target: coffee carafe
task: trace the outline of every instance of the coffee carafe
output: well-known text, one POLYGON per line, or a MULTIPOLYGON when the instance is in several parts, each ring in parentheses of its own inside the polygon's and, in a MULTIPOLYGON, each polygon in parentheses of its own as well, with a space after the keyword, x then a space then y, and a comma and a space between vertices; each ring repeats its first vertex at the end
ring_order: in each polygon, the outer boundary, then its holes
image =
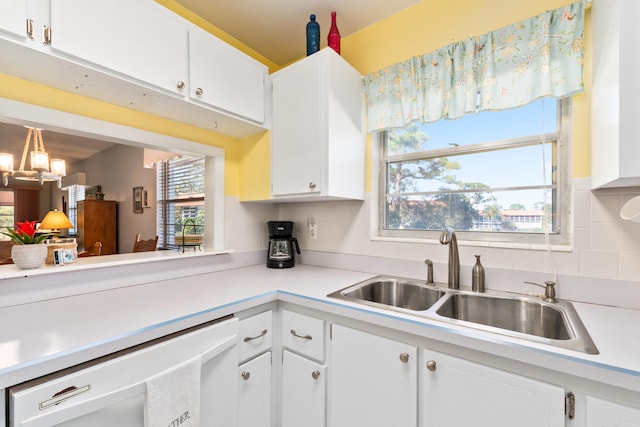
POLYGON ((295 265, 294 246, 297 253, 300 254, 300 251, 297 239, 292 236, 294 223, 290 221, 268 221, 269 242, 267 260, 267 267, 272 268, 290 268, 295 265))

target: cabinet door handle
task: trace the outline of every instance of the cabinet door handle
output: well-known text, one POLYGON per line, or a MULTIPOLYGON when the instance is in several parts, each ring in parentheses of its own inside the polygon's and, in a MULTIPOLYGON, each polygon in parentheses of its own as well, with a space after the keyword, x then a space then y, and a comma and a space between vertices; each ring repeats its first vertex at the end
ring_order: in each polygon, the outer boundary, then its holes
POLYGON ((433 372, 436 371, 437 367, 437 365, 436 361, 432 360, 430 360, 426 362, 426 367, 429 371, 433 372))
POLYGON ((309 184, 309 188, 310 190, 314 190, 316 188, 316 184, 314 182, 310 182, 309 184))
POLYGON ((51 27, 44 25, 43 25, 42 29, 42 33, 43 45, 50 45, 51 43, 51 27))
POLYGON ((79 387, 71 386, 60 391, 54 394, 50 399, 43 401, 39 403, 39 409, 42 410, 58 404, 81 393, 86 392, 90 390, 90 385, 84 385, 86 386, 79 387))
POLYGON ((199 96, 200 95, 202 95, 204 91, 203 90, 202 88, 196 88, 195 93, 195 94, 199 96))
POLYGON ((266 335, 268 331, 266 330, 268 329, 264 329, 259 335, 252 337, 246 337, 242 340, 245 342, 248 342, 262 337, 266 335))
POLYGON ((178 81, 177 84, 177 88, 179 89, 183 89, 185 86, 185 82, 183 81, 178 81))
POLYGON ((404 363, 408 363, 409 359, 409 354, 407 353, 401 353, 399 357, 401 362, 404 363))
POLYGON ((312 336, 310 335, 301 335, 297 334, 295 330, 291 329, 290 332, 295 337, 307 340, 312 340, 312 336))
POLYGON ((26 22, 26 32, 29 39, 34 40, 34 21, 31 19, 27 19, 26 22))
POLYGON ((241 375, 244 380, 248 380, 250 377, 250 372, 246 371, 243 371, 241 374, 241 375))
POLYGON ((320 375, 320 371, 316 370, 312 372, 312 377, 315 381, 316 380, 318 379, 320 375))

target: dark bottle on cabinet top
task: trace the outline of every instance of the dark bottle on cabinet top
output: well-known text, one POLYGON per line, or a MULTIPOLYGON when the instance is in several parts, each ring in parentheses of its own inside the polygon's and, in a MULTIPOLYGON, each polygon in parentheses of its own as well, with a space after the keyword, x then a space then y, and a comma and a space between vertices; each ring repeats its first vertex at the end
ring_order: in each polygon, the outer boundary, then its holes
POLYGON ((306 26, 306 42, 307 56, 308 56, 319 51, 320 47, 320 27, 316 20, 316 15, 311 13, 310 20, 306 26))

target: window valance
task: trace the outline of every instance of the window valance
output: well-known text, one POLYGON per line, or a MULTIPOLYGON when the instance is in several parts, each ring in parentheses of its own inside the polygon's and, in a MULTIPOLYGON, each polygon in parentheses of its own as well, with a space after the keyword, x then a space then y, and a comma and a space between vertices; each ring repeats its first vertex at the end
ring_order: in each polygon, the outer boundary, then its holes
POLYGON ((584 17, 585 1, 579 1, 570 5, 552 10, 492 32, 463 40, 372 73, 365 77, 365 99, 369 132, 403 126, 415 120, 425 123, 436 121, 442 118, 455 119, 467 113, 518 107, 544 96, 563 97, 583 90, 584 17))

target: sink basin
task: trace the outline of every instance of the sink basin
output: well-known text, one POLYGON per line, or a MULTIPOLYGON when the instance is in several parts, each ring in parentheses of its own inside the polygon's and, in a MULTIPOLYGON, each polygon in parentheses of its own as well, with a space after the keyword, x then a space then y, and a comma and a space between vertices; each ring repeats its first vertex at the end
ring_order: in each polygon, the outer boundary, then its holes
POLYGON ((566 340, 573 338, 572 332, 564 313, 550 304, 544 304, 540 301, 533 301, 516 298, 504 298, 484 296, 469 294, 453 294, 436 310, 437 314, 444 317, 500 328, 551 339, 566 340))
POLYGON ((416 280, 394 278, 390 277, 378 277, 341 290, 328 295, 330 297, 339 298, 345 300, 352 300, 369 305, 376 306, 384 306, 387 308, 397 308, 415 311, 423 311, 428 309, 440 299, 445 293, 416 280))
POLYGON ((502 335, 509 336, 591 354, 599 353, 571 302, 561 300, 554 303, 546 302, 539 298, 496 292, 479 293, 461 290, 453 290, 440 285, 427 285, 420 280, 401 278, 390 276, 379 276, 331 293, 326 296, 365 305, 390 310, 438 321, 453 323, 502 335))
POLYGON ((566 301, 559 301, 555 303, 548 303, 536 298, 512 296, 501 296, 471 293, 450 293, 434 311, 437 315, 453 321, 468 322, 472 327, 489 330, 503 334, 527 339, 579 351, 590 354, 598 354, 598 350, 590 337, 572 304, 566 301), (497 328, 503 331, 497 331, 492 328, 497 328))

